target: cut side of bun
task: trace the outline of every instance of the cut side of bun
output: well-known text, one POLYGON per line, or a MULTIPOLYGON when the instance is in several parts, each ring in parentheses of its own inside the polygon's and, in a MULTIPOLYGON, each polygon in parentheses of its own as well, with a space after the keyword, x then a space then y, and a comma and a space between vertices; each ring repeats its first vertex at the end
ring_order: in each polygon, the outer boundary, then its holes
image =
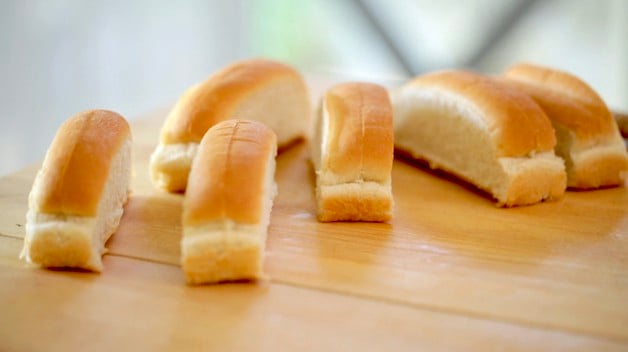
POLYGON ((243 119, 259 121, 271 128, 276 134, 279 148, 283 148, 304 137, 310 124, 310 106, 309 97, 303 77, 294 69, 289 66, 269 60, 254 59, 235 63, 220 70, 203 82, 188 89, 178 101, 167 118, 162 129, 160 142, 150 160, 151 177, 155 186, 168 191, 185 191, 191 163, 200 142, 207 130, 218 122, 230 119, 243 119))
POLYGON ((29 198, 29 208, 26 218, 26 235, 21 257, 27 261, 45 267, 60 267, 77 268, 99 272, 103 270, 101 257, 106 250, 105 243, 118 227, 129 192, 131 173, 131 138, 129 126, 124 118, 113 112, 102 110, 93 110, 80 113, 66 121, 59 129, 46 155, 44 162, 35 179, 29 198))
POLYGON ((395 121, 395 147, 402 153, 426 162, 430 167, 451 173, 485 191, 497 200, 497 205, 506 207, 533 204, 541 201, 560 198, 565 190, 566 177, 562 160, 554 155, 555 138, 551 123, 537 104, 528 96, 493 79, 465 71, 442 71, 418 77, 401 88, 394 97, 395 121))
POLYGON ((392 109, 388 94, 384 88, 377 85, 365 83, 344 83, 331 88, 324 96, 316 119, 314 137, 310 145, 311 155, 317 178, 316 192, 318 221, 389 221, 392 216, 393 201, 391 185, 391 175, 394 147, 393 142, 392 109))
POLYGON ((556 154, 565 160, 568 187, 578 189, 593 189, 601 187, 623 185, 628 163, 625 145, 612 114, 598 94, 582 80, 566 72, 529 64, 520 64, 512 67, 504 73, 505 81, 529 95, 540 105, 552 122, 557 137, 556 154))
POLYGON ((181 264, 188 284, 218 283, 216 282, 261 278, 265 244, 273 201, 277 191, 274 179, 277 146, 275 133, 260 122, 244 120, 228 120, 217 124, 210 129, 201 141, 197 155, 193 162, 183 206, 183 236, 181 244, 182 254, 181 264))

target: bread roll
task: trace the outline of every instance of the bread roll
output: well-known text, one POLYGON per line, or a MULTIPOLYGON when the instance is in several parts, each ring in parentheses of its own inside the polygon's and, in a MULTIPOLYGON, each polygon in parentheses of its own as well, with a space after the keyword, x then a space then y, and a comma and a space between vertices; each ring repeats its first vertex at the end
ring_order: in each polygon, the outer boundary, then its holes
POLYGON ((204 82, 187 90, 174 107, 167 118, 162 129, 160 142, 150 159, 151 178, 157 187, 170 191, 185 191, 191 162, 197 150, 199 143, 207 130, 216 123, 229 119, 245 119, 261 121, 271 128, 276 133, 279 147, 283 147, 304 136, 310 123, 310 106, 308 94, 304 81, 300 74, 292 68, 277 62, 258 59, 238 62, 217 72, 204 82))
POLYGON ((324 96, 316 119, 314 137, 310 145, 312 160, 316 173, 316 194, 318 219, 323 222, 332 221, 387 221, 391 219, 393 204, 391 185, 391 174, 394 149, 392 123, 392 108, 387 91, 378 85, 365 83, 344 83, 332 87, 324 96))
POLYGON ((556 142, 551 123, 540 108, 529 96, 493 79, 466 71, 442 71, 418 77, 400 89, 394 99, 395 119, 395 145, 400 152, 408 154, 417 159, 425 160, 431 168, 441 169, 457 176, 488 192, 496 199, 499 206, 513 206, 533 204, 543 200, 559 198, 564 194, 566 178, 562 160, 555 156, 553 149, 556 142))
POLYGON ((105 251, 105 243, 118 226, 129 191, 131 171, 131 135, 127 121, 116 113, 104 110, 92 110, 79 113, 62 124, 47 152, 43 164, 36 177, 29 198, 29 208, 26 218, 26 238, 21 256, 27 261, 46 267, 62 267, 79 268, 100 272, 102 268, 101 256, 105 251))
POLYGON ((273 131, 260 122, 243 120, 227 120, 219 123, 210 128, 200 143, 198 153, 193 162, 183 206, 182 266, 188 283, 192 284, 211 283, 234 280, 260 278, 267 231, 273 200, 276 194, 276 185, 274 181, 275 159, 277 149, 276 136, 273 131))
POLYGON ((578 78, 568 73, 529 64, 520 64, 512 67, 505 72, 504 76, 518 88, 528 94, 540 105, 552 122, 557 136, 556 154, 565 160, 568 187, 579 189, 590 189, 607 186, 623 185, 623 175, 628 166, 625 146, 612 115, 604 102, 594 90, 578 78))

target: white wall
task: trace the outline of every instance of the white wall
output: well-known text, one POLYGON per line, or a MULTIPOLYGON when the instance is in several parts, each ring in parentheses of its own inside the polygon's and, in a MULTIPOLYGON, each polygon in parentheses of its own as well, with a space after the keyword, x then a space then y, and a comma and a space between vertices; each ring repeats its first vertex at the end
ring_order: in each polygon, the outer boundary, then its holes
MULTIPOLYGON (((368 80, 381 77, 403 80, 405 72, 352 0, 197 0, 175 1, 71 0, 0 0, 0 175, 41 160, 60 122, 79 111, 94 108, 105 108, 118 111, 130 119, 155 108, 171 105, 186 87, 206 77, 216 69, 236 59, 255 56, 264 56, 286 61, 307 72, 341 73, 346 77, 368 80)), ((572 71, 591 83, 613 107, 628 110, 628 0, 548 0, 536 2, 529 15, 488 54, 477 68, 487 73, 498 72, 516 61, 530 60, 572 71)), ((492 21, 517 4, 518 0, 441 0, 363 0, 401 45, 406 56, 426 69, 463 65, 466 56, 495 25, 492 21)))

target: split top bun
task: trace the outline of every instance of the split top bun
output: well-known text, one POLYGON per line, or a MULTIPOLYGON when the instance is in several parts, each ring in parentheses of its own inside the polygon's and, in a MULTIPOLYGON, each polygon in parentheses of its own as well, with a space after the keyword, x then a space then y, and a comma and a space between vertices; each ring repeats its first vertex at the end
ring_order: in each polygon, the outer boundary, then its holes
POLYGON ((280 148, 304 137, 310 124, 310 106, 309 97, 303 77, 293 68, 284 64, 270 60, 254 59, 235 63, 220 70, 211 76, 207 80, 188 89, 176 104, 167 118, 162 129, 160 143, 151 158, 151 176, 156 186, 171 191, 185 191, 190 166, 198 145, 207 130, 218 122, 230 119, 243 119, 259 121, 270 127, 277 136, 277 142, 280 148))
POLYGON ((184 226, 197 226, 214 222, 222 224, 226 220, 244 224, 257 224, 261 222, 266 213, 264 198, 266 194, 276 194, 274 182, 274 162, 277 148, 275 133, 265 125, 256 121, 242 120, 228 120, 215 125, 207 134, 203 140, 201 152, 194 163, 194 171, 190 176, 190 187, 194 192, 186 194, 182 219, 184 226))
POLYGON ((517 64, 504 73, 507 82, 529 95, 540 105, 552 122, 557 138, 556 153, 565 160, 569 187, 586 189, 623 184, 623 174, 628 166, 624 142, 612 114, 600 96, 587 84, 575 76, 565 72, 531 64, 517 64))
POLYGON ((197 284, 246 279, 258 279, 263 276, 262 272, 265 243, 274 198, 277 192, 274 177, 277 146, 276 137, 272 130, 258 121, 238 120, 226 120, 210 128, 200 143, 199 152, 193 163, 189 181, 189 187, 184 199, 182 216, 183 234, 181 244, 181 264, 188 283, 197 284))
POLYGON ((317 116, 314 137, 310 144, 313 164, 317 175, 316 190, 318 220, 323 221, 389 221, 392 215, 393 201, 391 185, 391 175, 393 160, 393 116, 391 103, 387 90, 376 84, 353 82, 339 84, 328 90, 323 99, 317 116))

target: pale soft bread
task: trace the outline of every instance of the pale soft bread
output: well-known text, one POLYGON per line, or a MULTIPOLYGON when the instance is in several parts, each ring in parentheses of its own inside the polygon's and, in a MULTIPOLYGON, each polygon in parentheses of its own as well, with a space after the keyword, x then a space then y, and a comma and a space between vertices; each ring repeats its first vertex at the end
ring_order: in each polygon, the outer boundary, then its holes
POLYGON ((311 110, 308 93, 302 76, 291 67, 274 61, 255 59, 235 63, 217 72, 202 83, 192 87, 181 97, 168 116, 161 131, 161 140, 151 157, 150 164, 151 178, 157 187, 170 191, 185 191, 190 167, 200 141, 207 130, 216 123, 229 119, 244 119, 262 121, 276 133, 279 147, 284 147, 305 136, 310 123, 311 110))
POLYGON ((62 267, 79 268, 100 272, 102 268, 101 256, 105 251, 105 243, 118 227, 128 195, 131 175, 131 135, 127 121, 116 113, 104 110, 92 110, 79 113, 62 124, 47 152, 43 164, 36 177, 29 198, 29 208, 26 218, 26 238, 21 256, 27 261, 46 267, 62 267))
POLYGON ((550 122, 541 109, 529 96, 494 79, 464 71, 442 71, 418 77, 401 88, 394 97, 395 121, 395 146, 400 151, 427 162, 431 168, 443 169, 469 182, 492 195, 500 206, 513 206, 533 204, 546 199, 555 199, 561 197, 565 190, 566 177, 562 160, 554 155, 555 136, 550 122))
POLYGON ((391 219, 393 204, 391 185, 391 174, 394 148, 393 137, 392 106, 387 92, 382 86, 366 83, 345 83, 334 86, 325 94, 316 118, 314 136, 310 145, 312 161, 316 172, 316 196, 318 220, 323 221, 387 221, 391 219))
POLYGON ((262 274, 262 265, 267 231, 273 199, 276 194, 276 185, 274 181, 275 159, 277 149, 276 136, 272 130, 260 122, 244 120, 228 120, 217 124, 210 128, 200 143, 198 152, 193 162, 183 206, 183 236, 181 244, 182 256, 181 262, 187 282, 191 284, 211 283, 244 279, 259 279, 262 274))
POLYGON ((557 136, 556 154, 565 160, 568 187, 579 189, 591 189, 607 186, 623 185, 624 174, 628 167, 628 161, 625 145, 612 114, 598 94, 582 80, 566 72, 529 64, 520 64, 512 67, 504 73, 504 77, 517 88, 530 95, 541 107, 552 122, 557 136))

